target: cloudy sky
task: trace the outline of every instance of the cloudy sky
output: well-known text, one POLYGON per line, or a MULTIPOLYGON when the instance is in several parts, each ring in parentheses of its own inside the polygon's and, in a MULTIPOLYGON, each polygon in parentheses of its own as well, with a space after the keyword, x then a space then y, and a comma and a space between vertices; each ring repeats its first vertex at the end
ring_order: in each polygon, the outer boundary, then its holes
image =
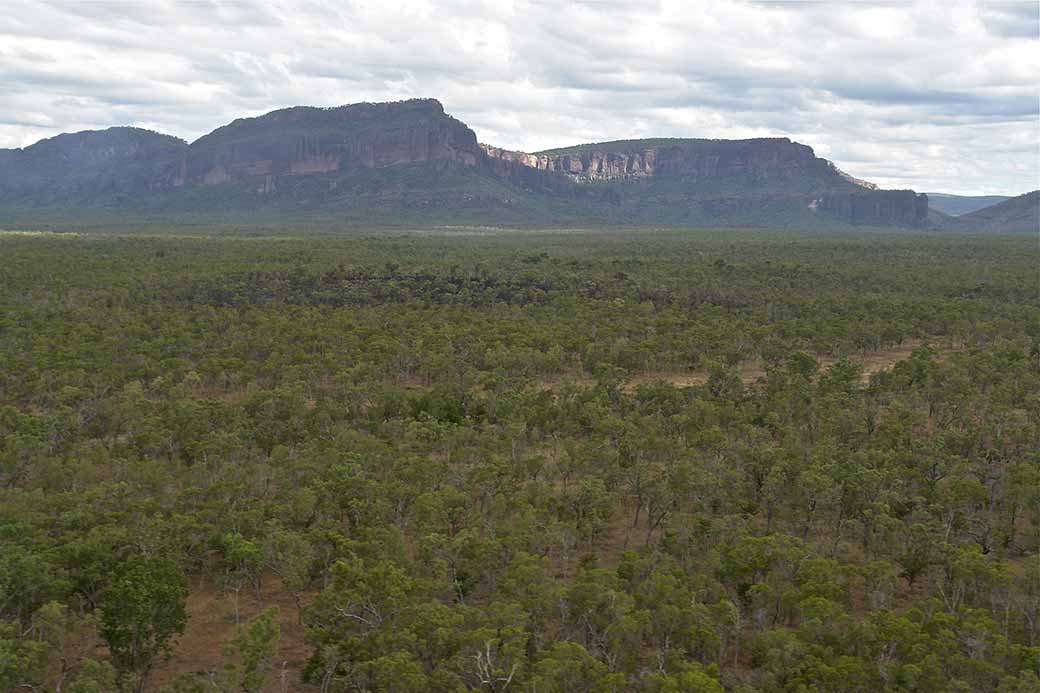
POLYGON ((19 147, 62 132, 133 124, 192 140, 232 119, 291 105, 331 105, 432 95, 475 130, 481 141, 529 151, 587 141, 656 136, 739 138, 782 135, 810 145, 849 173, 887 186, 971 194, 1017 194, 1040 186, 1040 2, 745 2, 677 0, 434 0, 222 1, 5 0, 0 19, 0 147, 19 147))

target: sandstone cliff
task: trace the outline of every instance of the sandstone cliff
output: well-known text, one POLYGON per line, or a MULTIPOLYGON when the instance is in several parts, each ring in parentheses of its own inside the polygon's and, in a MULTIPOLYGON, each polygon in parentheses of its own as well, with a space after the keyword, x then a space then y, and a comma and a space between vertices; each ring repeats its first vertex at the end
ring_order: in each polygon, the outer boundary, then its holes
POLYGON ((485 145, 484 150, 490 156, 511 160, 536 169, 560 172, 579 182, 624 181, 657 176, 683 177, 694 180, 753 175, 761 179, 789 179, 793 176, 814 176, 827 163, 815 157, 811 148, 783 138, 768 139, 726 140, 671 139, 623 141, 584 145, 535 153, 509 152, 485 145))
POLYGON ((199 139, 190 146, 179 166, 163 183, 174 186, 197 184, 214 185, 242 179, 258 179, 258 189, 270 189, 278 177, 328 173, 351 168, 378 168, 396 164, 444 160, 474 166, 482 154, 473 132, 461 122, 445 114, 440 103, 431 99, 417 99, 403 102, 374 104, 365 103, 333 108, 296 107, 273 112, 257 118, 239 119, 199 139))
POLYGON ((873 190, 865 189, 861 191, 828 193, 814 200, 810 203, 814 210, 845 220, 856 225, 889 226, 922 226, 927 222, 928 212, 928 200, 926 195, 907 190, 873 190))

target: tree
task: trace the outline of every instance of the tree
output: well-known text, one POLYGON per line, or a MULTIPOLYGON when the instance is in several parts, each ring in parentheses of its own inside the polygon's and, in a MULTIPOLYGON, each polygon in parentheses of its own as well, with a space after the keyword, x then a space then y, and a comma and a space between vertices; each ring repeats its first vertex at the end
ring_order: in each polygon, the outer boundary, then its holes
POLYGON ((254 693, 261 690, 272 667, 277 653, 280 635, 280 627, 277 619, 279 614, 277 607, 271 607, 256 617, 244 628, 240 629, 229 647, 225 651, 225 657, 236 658, 237 662, 230 663, 225 670, 223 677, 228 690, 240 690, 246 693, 254 693))
POLYGON ((332 570, 332 582, 305 610, 308 639, 317 648, 308 665, 308 677, 322 681, 323 688, 327 688, 333 680, 357 683, 366 681, 371 672, 368 667, 373 661, 407 646, 411 639, 405 627, 409 608, 415 599, 415 582, 400 567, 387 560, 368 561, 355 557, 336 562, 332 570))
POLYGON ((698 669, 693 665, 686 665, 684 670, 675 674, 654 674, 649 677, 647 689, 649 693, 724 693, 724 688, 721 683, 706 673, 698 669))
POLYGON ((279 528, 270 533, 266 541, 265 550, 268 565, 274 573, 280 577, 284 588, 289 590, 293 596, 296 605, 298 622, 302 622, 302 593, 311 582, 313 565, 315 562, 314 549, 304 536, 299 533, 279 528))
POLYGON ((580 644, 569 642, 558 642, 540 658, 535 666, 531 681, 531 689, 548 693, 619 693, 624 689, 626 679, 623 675, 610 672, 606 665, 592 657, 580 644))
POLYGON ((126 560, 104 593, 101 622, 102 634, 108 645, 113 663, 122 675, 134 678, 132 686, 135 693, 145 690, 148 676, 157 658, 168 653, 171 638, 183 632, 187 619, 186 610, 187 580, 176 565, 162 558, 137 556, 126 560))
POLYGON ((21 632, 16 622, 8 621, 0 621, 0 690, 13 690, 20 687, 35 688, 32 682, 37 681, 46 662, 48 649, 46 643, 19 637, 21 632))
POLYGON ((221 541, 221 546, 224 558, 225 572, 224 581, 234 591, 234 606, 236 623, 240 623, 239 596, 242 588, 247 581, 251 583, 254 589, 254 593, 258 607, 262 606, 261 596, 262 574, 264 566, 263 553, 261 547, 255 542, 247 539, 238 532, 225 534, 221 541))

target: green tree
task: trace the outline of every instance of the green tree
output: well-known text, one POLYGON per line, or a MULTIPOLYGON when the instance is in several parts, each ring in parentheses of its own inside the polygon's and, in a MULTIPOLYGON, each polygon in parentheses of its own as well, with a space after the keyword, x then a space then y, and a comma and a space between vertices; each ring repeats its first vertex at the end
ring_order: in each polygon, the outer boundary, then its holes
POLYGON ((280 634, 277 606, 265 610, 239 631, 225 651, 225 657, 232 660, 227 666, 222 677, 227 690, 240 690, 246 693, 254 693, 262 689, 273 666, 278 649, 280 634))
POLYGON ((171 638, 183 632, 187 619, 185 604, 187 593, 187 580, 176 565, 162 558, 136 556, 125 561, 104 593, 102 605, 101 632, 108 645, 113 662, 122 675, 132 677, 132 687, 135 693, 145 690, 149 674, 157 658, 168 653, 171 638))
POLYGON ((537 661, 531 677, 531 689, 548 693, 620 693, 625 687, 625 677, 617 673, 611 673, 606 665, 592 657, 580 644, 569 642, 558 642, 537 661))

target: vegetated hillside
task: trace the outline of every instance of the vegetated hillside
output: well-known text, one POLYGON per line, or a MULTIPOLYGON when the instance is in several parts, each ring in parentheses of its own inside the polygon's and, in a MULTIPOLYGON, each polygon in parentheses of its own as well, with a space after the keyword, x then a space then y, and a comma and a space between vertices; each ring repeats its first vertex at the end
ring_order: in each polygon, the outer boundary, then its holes
POLYGON ((507 151, 477 142, 476 134, 430 98, 329 108, 295 107, 232 122, 188 145, 176 139, 127 128, 57 137, 77 139, 58 148, 43 142, 27 149, 0 152, 0 221, 8 223, 106 223, 110 218, 171 223, 239 221, 296 222, 324 221, 342 225, 486 224, 511 226, 600 225, 795 226, 813 228, 857 225, 919 227, 927 225, 927 198, 908 191, 884 191, 846 175, 805 146, 783 138, 732 141, 718 140, 657 139, 599 144, 535 154, 507 151))
POLYGON ((138 128, 117 127, 101 131, 87 131, 56 136, 19 150, 0 150, 0 205, 29 208, 59 206, 67 209, 125 205, 149 193, 168 168, 187 152, 188 146, 183 140, 138 128))
POLYGON ((1010 236, 815 234, 686 231, 479 233, 368 233, 346 238, 207 238, 0 234, 0 628, 0 691, 484 691, 695 692, 1035 691, 1040 683, 1040 310, 1035 239, 1010 236))
POLYGON ((969 213, 1011 199, 1007 196, 990 195, 984 196, 967 196, 942 193, 928 192, 929 206, 947 215, 957 216, 969 213))
POLYGON ((948 228, 976 232, 1017 233, 1040 233, 1040 190, 1027 193, 959 217, 953 220, 948 228))

